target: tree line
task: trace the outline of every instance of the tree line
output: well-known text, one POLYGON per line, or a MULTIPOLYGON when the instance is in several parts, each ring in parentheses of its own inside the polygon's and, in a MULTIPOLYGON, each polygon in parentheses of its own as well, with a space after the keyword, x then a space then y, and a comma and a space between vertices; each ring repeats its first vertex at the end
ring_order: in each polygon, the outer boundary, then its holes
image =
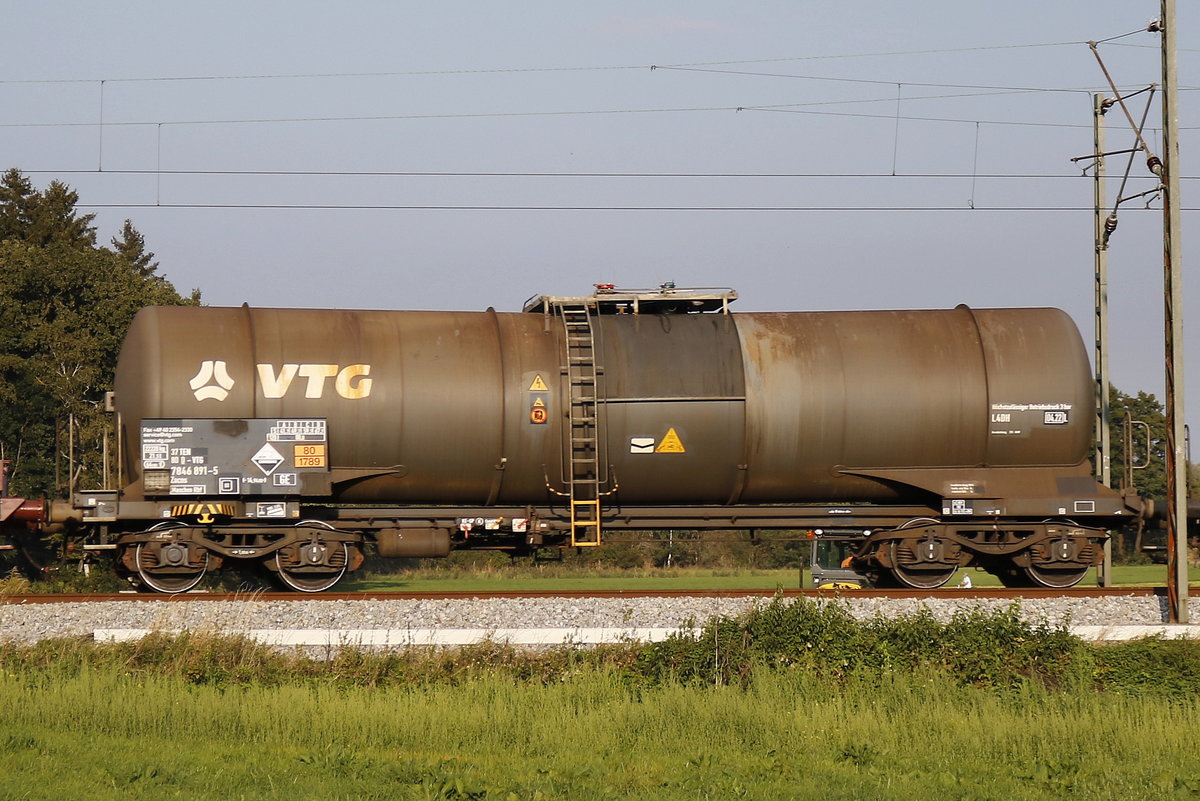
POLYGON ((84 488, 101 484, 103 438, 110 427, 104 412, 104 396, 112 387, 117 355, 134 314, 146 305, 197 305, 201 301, 198 289, 185 298, 162 275, 142 236, 128 219, 109 246, 98 245, 94 214, 80 214, 77 193, 56 180, 39 192, 18 169, 8 169, 0 180, 0 456, 10 463, 10 494, 21 496, 60 493, 73 476, 84 488), (73 423, 76 461, 69 464, 65 458, 68 420, 73 423))

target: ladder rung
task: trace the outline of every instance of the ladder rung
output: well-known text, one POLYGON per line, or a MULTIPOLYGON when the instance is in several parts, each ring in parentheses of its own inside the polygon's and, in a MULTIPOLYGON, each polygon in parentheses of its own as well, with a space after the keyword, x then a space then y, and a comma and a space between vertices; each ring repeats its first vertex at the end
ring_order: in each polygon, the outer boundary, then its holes
POLYGON ((571 493, 571 545, 596 546, 601 544, 601 515, 599 495, 599 438, 596 429, 598 422, 598 375, 603 371, 596 364, 596 350, 592 309, 587 303, 571 307, 561 306, 557 309, 563 321, 566 347, 561 372, 567 378, 570 416, 570 430, 568 443, 569 475, 564 477, 571 493))
MULTIPOLYGON (((584 499, 571 498, 571 539, 572 545, 581 546, 597 546, 601 544, 602 536, 602 524, 599 498, 595 497, 584 499)), ((595 480, 588 482, 574 480, 571 487, 573 496, 577 486, 585 486, 590 490, 594 490, 595 480)))

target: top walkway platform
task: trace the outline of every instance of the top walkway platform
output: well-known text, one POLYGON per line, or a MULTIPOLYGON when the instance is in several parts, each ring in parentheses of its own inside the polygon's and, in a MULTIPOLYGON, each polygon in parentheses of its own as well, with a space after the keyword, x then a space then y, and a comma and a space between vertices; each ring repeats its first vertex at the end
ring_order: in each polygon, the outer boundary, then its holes
POLYGON ((523 312, 552 314, 565 307, 585 307, 597 314, 678 314, 717 311, 728 314, 730 303, 737 299, 737 292, 730 288, 677 288, 671 281, 655 289, 641 289, 619 288, 611 284, 597 284, 595 293, 587 296, 561 296, 541 295, 532 297, 524 303, 523 312))

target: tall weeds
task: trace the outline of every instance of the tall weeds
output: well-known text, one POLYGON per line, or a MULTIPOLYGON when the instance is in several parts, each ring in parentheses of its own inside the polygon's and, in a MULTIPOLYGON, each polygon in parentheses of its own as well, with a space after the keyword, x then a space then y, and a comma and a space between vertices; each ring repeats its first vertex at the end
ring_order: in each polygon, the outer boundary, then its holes
POLYGON ((28 647, 0 643, 0 671, 51 680, 98 672, 124 676, 178 679, 191 685, 276 687, 290 683, 369 688, 461 685, 486 676, 532 685, 554 685, 591 671, 611 674, 632 689, 670 685, 747 687, 767 675, 783 675, 818 692, 855 685, 873 685, 899 675, 938 675, 959 685, 1009 693, 1029 686, 1072 693, 1096 691, 1184 699, 1200 698, 1200 642, 1151 640, 1092 647, 1069 634, 1065 628, 1023 620, 1016 605, 1000 611, 966 610, 941 624, 926 611, 903 617, 856 620, 842 603, 801 599, 791 603, 780 600, 740 618, 721 617, 661 643, 612 645, 591 649, 562 647, 534 650, 493 643, 450 649, 361 650, 348 648, 311 655, 277 651, 244 638, 207 634, 155 634, 132 643, 98 644, 78 639, 46 641, 28 647))

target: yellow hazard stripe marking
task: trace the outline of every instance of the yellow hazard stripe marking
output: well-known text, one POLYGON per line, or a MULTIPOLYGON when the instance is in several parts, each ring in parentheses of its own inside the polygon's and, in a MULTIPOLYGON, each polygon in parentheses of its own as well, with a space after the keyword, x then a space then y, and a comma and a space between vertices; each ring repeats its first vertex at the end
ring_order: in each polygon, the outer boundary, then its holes
POLYGON ((236 510, 232 504, 212 503, 194 503, 192 504, 175 505, 171 507, 171 516, 178 517, 197 515, 218 515, 235 516, 236 510))

